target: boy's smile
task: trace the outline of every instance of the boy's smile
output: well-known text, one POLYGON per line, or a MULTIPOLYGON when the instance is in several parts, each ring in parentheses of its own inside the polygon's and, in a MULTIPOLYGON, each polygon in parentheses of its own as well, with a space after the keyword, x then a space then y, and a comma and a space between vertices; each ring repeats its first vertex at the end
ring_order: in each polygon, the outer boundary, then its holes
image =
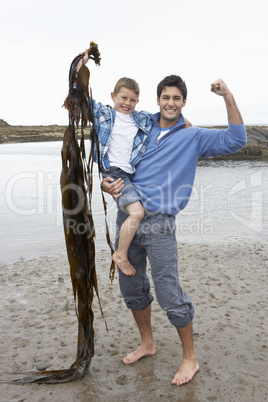
POLYGON ((128 114, 132 113, 135 108, 135 107, 139 100, 137 94, 133 91, 123 87, 124 88, 121 88, 119 92, 115 95, 113 91, 111 94, 112 99, 114 102, 114 110, 121 113, 126 114, 128 114))

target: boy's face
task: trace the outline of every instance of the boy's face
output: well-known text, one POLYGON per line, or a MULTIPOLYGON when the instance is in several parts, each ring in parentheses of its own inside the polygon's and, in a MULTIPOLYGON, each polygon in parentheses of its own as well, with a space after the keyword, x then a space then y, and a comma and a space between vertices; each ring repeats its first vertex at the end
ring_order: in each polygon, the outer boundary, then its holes
POLYGON ((112 92, 111 95, 112 99, 114 103, 114 110, 124 114, 130 114, 135 108, 135 107, 139 100, 137 94, 133 91, 123 87, 116 95, 112 92))

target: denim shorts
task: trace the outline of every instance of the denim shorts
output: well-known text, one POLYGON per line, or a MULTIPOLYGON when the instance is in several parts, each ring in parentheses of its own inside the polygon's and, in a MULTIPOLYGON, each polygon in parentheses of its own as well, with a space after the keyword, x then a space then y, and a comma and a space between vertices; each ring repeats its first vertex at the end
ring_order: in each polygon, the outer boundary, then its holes
POLYGON ((119 197, 113 199, 117 202, 118 208, 124 210, 124 208, 128 205, 138 201, 142 201, 139 195, 134 187, 132 183, 133 177, 134 175, 128 173, 117 167, 111 166, 110 168, 104 171, 103 169, 102 174, 102 178, 110 177, 114 179, 115 182, 118 178, 120 178, 124 180, 124 186, 122 190, 120 192, 123 194, 119 197))
MULTIPOLYGON (((121 292, 127 307, 132 310, 137 310, 144 309, 150 305, 153 299, 150 289, 150 283, 146 272, 147 264, 147 256, 151 267, 151 273, 154 284, 154 289, 157 300, 160 306, 166 313, 170 323, 176 327, 185 327, 192 321, 194 314, 194 308, 190 298, 182 289, 179 281, 177 251, 177 243, 175 233, 176 230, 175 217, 163 214, 149 214, 146 212, 144 218, 140 224, 128 251, 128 258, 130 262, 136 270, 136 276, 128 276, 123 274, 121 270, 118 270, 119 276, 119 283, 121 292)), ((127 215, 119 210, 117 218, 117 224, 116 247, 118 246, 118 241, 120 229, 127 215)))

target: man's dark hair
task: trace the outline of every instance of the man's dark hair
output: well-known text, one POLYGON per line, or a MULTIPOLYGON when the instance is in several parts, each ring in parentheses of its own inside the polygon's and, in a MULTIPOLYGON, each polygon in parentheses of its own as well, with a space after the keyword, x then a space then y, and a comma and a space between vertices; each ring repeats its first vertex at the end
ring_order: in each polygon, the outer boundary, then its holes
POLYGON ((181 91, 183 98, 183 100, 185 100, 187 96, 187 88, 185 83, 180 76, 172 75, 166 77, 158 84, 157 89, 157 97, 160 98, 161 94, 165 87, 176 87, 181 91))

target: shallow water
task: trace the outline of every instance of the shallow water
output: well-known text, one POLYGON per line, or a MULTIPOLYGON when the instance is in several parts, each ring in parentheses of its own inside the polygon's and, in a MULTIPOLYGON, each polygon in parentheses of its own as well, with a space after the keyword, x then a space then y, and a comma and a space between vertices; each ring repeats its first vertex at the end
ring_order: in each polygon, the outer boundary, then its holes
MULTIPOLYGON (((0 262, 4 263, 46 255, 56 254, 65 250, 65 246, 63 230, 60 186, 59 182, 61 167, 61 142, 48 142, 44 143, 0 144, 0 208, 1 214, 0 237, 0 262)), ((258 161, 201 161, 198 167, 191 199, 185 210, 177 215, 177 236, 179 242, 201 242, 259 240, 268 238, 268 162, 258 161)), ((95 178, 93 200, 93 207, 96 232, 96 249, 106 248, 104 216, 97 170, 94 174, 95 178)), ((106 198, 108 205, 108 221, 112 238, 115 233, 116 204, 108 194, 106 198)))

